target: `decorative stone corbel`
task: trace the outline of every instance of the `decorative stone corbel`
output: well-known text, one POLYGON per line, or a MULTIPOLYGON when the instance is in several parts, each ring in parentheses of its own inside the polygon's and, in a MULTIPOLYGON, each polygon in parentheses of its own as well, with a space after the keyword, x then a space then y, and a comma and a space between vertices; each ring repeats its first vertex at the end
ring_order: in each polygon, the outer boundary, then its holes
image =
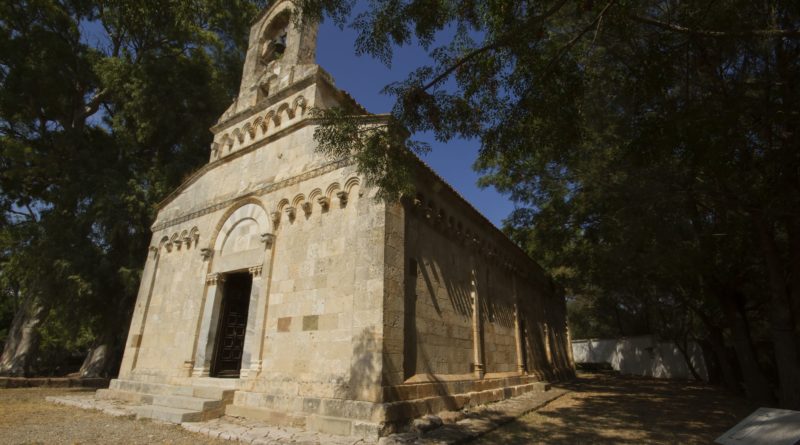
POLYGON ((265 248, 269 249, 270 248, 272 247, 274 242, 275 236, 276 235, 268 233, 264 233, 260 235, 261 242, 265 244, 265 248))
POLYGON ((152 253, 154 258, 157 256, 159 248, 158 250, 158 248, 154 246, 150 246, 148 249, 149 253, 152 253))
POLYGON ((310 202, 305 202, 301 204, 301 207, 306 216, 310 216, 312 210, 312 206, 310 202))
POLYGON ((183 239, 183 243, 185 244, 187 249, 188 249, 191 247, 192 243, 193 240, 191 236, 187 234, 183 239))
POLYGON ((173 244, 172 242, 166 242, 164 245, 164 246, 168 253, 170 253, 172 252, 173 244))
POLYGON ((221 274, 217 273, 211 273, 213 274, 208 274, 206 278, 206 284, 209 285, 219 285, 225 282, 225 276, 221 274))
POLYGON ((249 272, 250 274, 253 278, 260 277, 262 273, 263 266, 255 266, 249 268, 249 272))
POLYGON ((346 206, 348 201, 348 193, 345 191, 340 191, 336 193, 342 207, 346 206))
POLYGON ((271 217, 274 227, 276 227, 279 225, 281 217, 281 213, 277 211, 275 211, 271 213, 271 217))
POLYGON ((172 240, 172 244, 175 246, 176 250, 181 250, 182 241, 179 237, 172 240))
POLYGON ((296 211, 295 207, 291 206, 290 206, 286 208, 285 211, 290 221, 292 221, 294 220, 296 215, 296 211))
POLYGON ((328 211, 330 203, 329 199, 324 196, 320 196, 317 200, 323 211, 328 211))
POLYGON ((207 248, 202 248, 200 251, 201 258, 205 261, 208 261, 213 255, 213 249, 207 248))

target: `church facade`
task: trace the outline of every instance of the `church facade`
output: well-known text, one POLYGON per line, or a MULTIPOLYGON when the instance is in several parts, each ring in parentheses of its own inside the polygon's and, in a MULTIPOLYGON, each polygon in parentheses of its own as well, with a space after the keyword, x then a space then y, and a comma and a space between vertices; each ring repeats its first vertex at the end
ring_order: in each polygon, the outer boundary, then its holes
MULTIPOLYGON (((542 381, 573 375, 563 295, 542 269, 421 161, 416 185, 419 194, 396 203, 378 202, 349 160, 330 160, 315 152, 313 109, 345 105, 361 109, 350 96, 336 88, 331 76, 315 64, 316 26, 297 27, 290 17, 291 1, 275 2, 253 23, 239 96, 216 124, 209 162, 160 204, 119 376, 98 397, 121 399, 139 406, 139 415, 178 422, 201 420, 225 414, 338 434, 376 437, 417 416, 503 399, 539 388, 542 381)), ((386 119, 363 111, 367 119, 386 119)))

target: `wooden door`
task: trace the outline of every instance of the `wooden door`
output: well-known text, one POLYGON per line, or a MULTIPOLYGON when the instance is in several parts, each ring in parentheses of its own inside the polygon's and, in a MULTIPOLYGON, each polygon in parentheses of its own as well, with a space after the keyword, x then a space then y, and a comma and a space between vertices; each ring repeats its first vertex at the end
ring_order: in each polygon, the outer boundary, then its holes
POLYGON ((250 274, 246 273, 234 273, 226 276, 223 293, 212 372, 213 377, 229 377, 234 378, 239 377, 241 365, 252 281, 250 274))

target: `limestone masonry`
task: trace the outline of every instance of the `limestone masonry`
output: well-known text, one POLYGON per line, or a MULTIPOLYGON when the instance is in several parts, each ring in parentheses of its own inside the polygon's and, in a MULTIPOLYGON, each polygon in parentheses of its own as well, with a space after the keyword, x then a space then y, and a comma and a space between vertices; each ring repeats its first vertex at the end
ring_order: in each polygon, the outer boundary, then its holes
MULTIPOLYGON (((499 400, 542 387, 540 381, 573 374, 563 296, 542 269, 420 161, 417 197, 408 197, 396 204, 379 203, 348 160, 332 161, 316 153, 310 109, 347 105, 362 110, 315 62, 316 26, 298 27, 290 18, 292 2, 279 1, 262 13, 252 27, 239 96, 212 129, 214 136, 209 162, 161 203, 118 378, 97 396, 134 402, 140 415, 179 422, 202 420, 222 415, 239 416, 330 433, 376 438, 421 415, 499 400)), ((367 121, 386 119, 363 111, 367 121)))

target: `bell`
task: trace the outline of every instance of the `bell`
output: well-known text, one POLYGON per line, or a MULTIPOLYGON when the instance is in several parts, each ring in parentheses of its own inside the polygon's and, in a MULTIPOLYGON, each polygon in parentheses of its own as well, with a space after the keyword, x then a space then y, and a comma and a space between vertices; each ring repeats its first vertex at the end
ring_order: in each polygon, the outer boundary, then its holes
POLYGON ((286 34, 284 33, 279 36, 273 40, 273 45, 275 55, 282 55, 286 48, 286 34))

